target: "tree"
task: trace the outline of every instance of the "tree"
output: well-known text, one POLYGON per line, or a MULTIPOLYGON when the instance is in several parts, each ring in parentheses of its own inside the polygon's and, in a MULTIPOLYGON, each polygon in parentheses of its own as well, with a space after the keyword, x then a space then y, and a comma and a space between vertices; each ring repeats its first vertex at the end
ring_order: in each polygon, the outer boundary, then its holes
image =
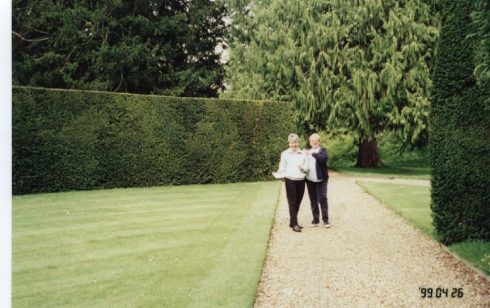
MULTIPOLYGON (((475 51, 475 65, 474 72, 477 84, 482 89, 490 89, 490 19, 488 18, 490 11, 490 2, 483 0, 476 0, 475 10, 471 14, 475 28, 474 32, 469 35, 476 36, 479 38, 475 51)), ((487 97, 488 101, 490 102, 490 97, 487 97)))
POLYGON ((274 0, 247 4, 253 11, 249 21, 234 27, 248 34, 247 41, 240 37, 231 39, 231 54, 227 76, 228 91, 224 96, 246 98, 266 98, 292 101, 296 111, 298 125, 306 133, 316 130, 353 131, 358 132, 359 150, 357 167, 377 166, 381 163, 377 147, 376 136, 384 130, 393 130, 408 143, 413 143, 427 131, 429 100, 431 83, 430 76, 433 59, 434 48, 438 35, 436 14, 431 14, 431 6, 422 0, 402 1, 355 0, 307 1, 291 0, 285 1, 274 0))
POLYGON ((489 58, 490 53, 489 28, 490 4, 486 1, 461 0, 459 1, 445 1, 442 14, 441 36, 438 47, 437 58, 434 74, 434 85, 431 109, 430 151, 431 175, 431 203, 434 225, 441 240, 446 244, 472 239, 490 240, 490 115, 489 58))
POLYGON ((69 88, 103 90, 120 92, 149 93, 183 96, 216 96, 219 89, 223 88, 224 69, 219 55, 215 50, 217 45, 222 44, 227 30, 224 19, 226 9, 222 1, 202 0, 140 1, 89 1, 15 0, 13 4, 13 84, 59 88, 69 88))

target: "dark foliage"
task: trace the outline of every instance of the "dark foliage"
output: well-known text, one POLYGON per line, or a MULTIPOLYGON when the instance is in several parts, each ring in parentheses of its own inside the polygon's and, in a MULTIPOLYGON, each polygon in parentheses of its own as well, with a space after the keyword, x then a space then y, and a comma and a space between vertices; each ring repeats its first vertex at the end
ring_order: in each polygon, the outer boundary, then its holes
POLYGON ((203 183, 219 183, 270 179, 271 172, 276 169, 280 152, 287 146, 286 137, 293 130, 292 112, 288 104, 280 102, 248 101, 168 97, 13 87, 13 194, 103 188, 203 183))
POLYGON ((223 42, 227 28, 223 18, 226 14, 226 9, 222 1, 201 0, 197 1, 174 0, 170 1, 76 1, 29 0, 25 1, 13 1, 12 41, 13 49, 13 84, 57 88, 102 90, 120 92, 162 94, 176 96, 215 96, 223 86, 224 67, 214 49, 223 42))
POLYGON ((479 239, 490 240, 490 88, 478 83, 475 68, 487 63, 481 63, 481 44, 483 39, 481 22, 489 22, 485 19, 471 19, 475 12, 479 12, 488 17, 490 13, 488 6, 477 5, 478 1, 468 0, 443 2, 441 38, 439 44, 434 79, 434 87, 431 111, 430 152, 432 179, 432 205, 434 223, 438 233, 444 243, 448 244, 469 239, 479 239))

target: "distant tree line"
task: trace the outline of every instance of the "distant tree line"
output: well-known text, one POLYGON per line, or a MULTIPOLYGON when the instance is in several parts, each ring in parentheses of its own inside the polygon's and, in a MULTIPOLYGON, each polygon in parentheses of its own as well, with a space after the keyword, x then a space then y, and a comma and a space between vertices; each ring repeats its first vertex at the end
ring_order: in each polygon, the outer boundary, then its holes
POLYGON ((112 0, 90 1, 14 0, 12 7, 13 84, 57 88, 104 90, 118 92, 147 93, 181 96, 216 96, 219 90, 223 88, 224 69, 215 47, 224 42, 227 29, 224 18, 228 12, 222 0, 199 0, 138 1, 112 0))

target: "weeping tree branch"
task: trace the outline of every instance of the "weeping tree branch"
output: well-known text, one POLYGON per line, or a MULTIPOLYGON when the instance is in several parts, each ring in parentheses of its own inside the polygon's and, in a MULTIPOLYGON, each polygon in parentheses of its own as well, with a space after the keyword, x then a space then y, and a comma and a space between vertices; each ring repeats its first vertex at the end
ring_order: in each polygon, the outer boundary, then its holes
POLYGON ((12 31, 12 35, 13 34, 23 40, 29 42, 35 42, 49 40, 49 37, 36 39, 29 39, 25 38, 21 35, 18 33, 14 31, 12 31))

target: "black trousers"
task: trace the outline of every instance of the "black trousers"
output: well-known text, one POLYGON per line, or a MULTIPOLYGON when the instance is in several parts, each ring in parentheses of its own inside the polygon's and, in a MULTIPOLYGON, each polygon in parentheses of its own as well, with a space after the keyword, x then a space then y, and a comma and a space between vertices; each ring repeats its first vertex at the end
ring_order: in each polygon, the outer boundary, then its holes
POLYGON ((320 205, 323 223, 329 223, 328 207, 327 188, 328 181, 317 182, 313 182, 306 179, 306 183, 310 200, 311 209, 312 211, 313 219, 312 223, 319 223, 319 205, 320 205))
POLYGON ((285 183, 286 193, 289 207, 290 221, 290 227, 293 227, 299 224, 297 218, 301 202, 303 198, 305 189, 305 181, 303 180, 295 181, 297 180, 291 180, 286 178, 285 183))

